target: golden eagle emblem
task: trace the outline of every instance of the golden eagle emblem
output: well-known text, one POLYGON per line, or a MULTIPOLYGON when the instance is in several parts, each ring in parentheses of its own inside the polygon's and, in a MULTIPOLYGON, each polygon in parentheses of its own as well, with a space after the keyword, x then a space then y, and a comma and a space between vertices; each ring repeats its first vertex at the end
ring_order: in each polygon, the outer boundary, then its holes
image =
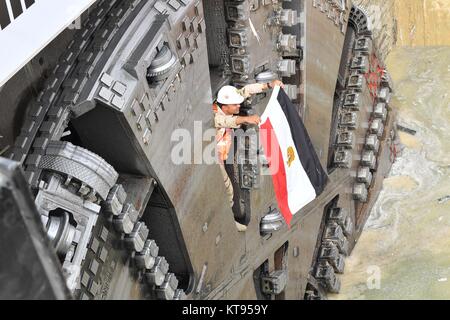
POLYGON ((287 152, 288 161, 287 162, 288 167, 289 167, 293 164, 292 163, 295 159, 295 155, 294 148, 292 147, 288 147, 287 152))

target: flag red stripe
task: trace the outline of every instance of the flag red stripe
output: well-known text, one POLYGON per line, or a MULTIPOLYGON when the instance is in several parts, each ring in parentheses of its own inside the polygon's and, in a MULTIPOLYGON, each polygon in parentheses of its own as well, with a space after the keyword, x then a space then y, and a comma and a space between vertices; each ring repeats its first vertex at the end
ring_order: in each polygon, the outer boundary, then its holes
POLYGON ((282 152, 276 136, 269 118, 261 125, 260 129, 261 141, 267 158, 272 176, 275 194, 277 199, 279 208, 288 226, 289 226, 293 216, 288 204, 288 198, 287 181, 282 152))

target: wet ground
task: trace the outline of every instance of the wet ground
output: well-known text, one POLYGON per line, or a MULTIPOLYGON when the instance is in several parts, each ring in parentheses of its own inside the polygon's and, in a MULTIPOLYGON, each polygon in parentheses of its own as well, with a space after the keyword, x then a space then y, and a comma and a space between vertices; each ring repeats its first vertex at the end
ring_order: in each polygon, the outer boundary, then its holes
POLYGON ((351 257, 346 258, 345 274, 341 278, 342 284, 341 293, 329 299, 450 299, 450 51, 450 47, 400 48, 390 54, 387 64, 395 83, 395 96, 390 104, 398 110, 400 124, 417 131, 416 136, 401 132, 402 152, 393 167, 391 174, 384 182, 384 188, 374 208, 364 231, 351 257))

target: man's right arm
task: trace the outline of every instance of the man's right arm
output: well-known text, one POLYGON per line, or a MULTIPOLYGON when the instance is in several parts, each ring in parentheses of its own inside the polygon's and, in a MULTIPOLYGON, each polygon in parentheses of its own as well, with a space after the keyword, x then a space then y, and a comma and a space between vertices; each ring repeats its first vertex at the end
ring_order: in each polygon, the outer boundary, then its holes
POLYGON ((214 119, 216 129, 217 128, 231 128, 235 129, 240 127, 240 124, 237 123, 238 117, 236 116, 227 115, 219 114, 216 113, 214 119))

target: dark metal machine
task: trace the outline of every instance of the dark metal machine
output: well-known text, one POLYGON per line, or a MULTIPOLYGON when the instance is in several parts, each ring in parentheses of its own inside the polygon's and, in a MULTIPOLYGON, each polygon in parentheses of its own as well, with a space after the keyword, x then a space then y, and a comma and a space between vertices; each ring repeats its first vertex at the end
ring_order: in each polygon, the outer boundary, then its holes
MULTIPOLYGON (((65 30, 0 89, 1 134, 0 149, 4 158, 0 159, 0 248, 0 298, 158 299, 323 299, 327 292, 340 292, 339 274, 344 272, 346 256, 351 253, 380 190, 383 178, 390 169, 394 114, 389 106, 392 83, 374 43, 367 15, 348 0, 109 0, 98 0, 83 14, 79 30, 65 30), (275 78, 282 79, 306 126, 317 153, 329 175, 329 182, 323 194, 295 215, 290 229, 280 219, 270 175, 262 175, 260 166, 247 162, 236 167, 232 179, 241 199, 233 214, 251 221, 246 232, 237 232, 218 166, 193 157, 190 163, 174 163, 171 157, 177 142, 172 133, 182 129, 195 138, 189 143, 194 151, 200 133, 213 126, 211 105, 218 90, 225 84, 240 86, 254 82, 266 82, 275 78)), ((267 92, 248 99, 242 109, 243 114, 262 113, 271 94, 267 92)), ((215 142, 211 139, 203 141, 202 148, 215 142)))

